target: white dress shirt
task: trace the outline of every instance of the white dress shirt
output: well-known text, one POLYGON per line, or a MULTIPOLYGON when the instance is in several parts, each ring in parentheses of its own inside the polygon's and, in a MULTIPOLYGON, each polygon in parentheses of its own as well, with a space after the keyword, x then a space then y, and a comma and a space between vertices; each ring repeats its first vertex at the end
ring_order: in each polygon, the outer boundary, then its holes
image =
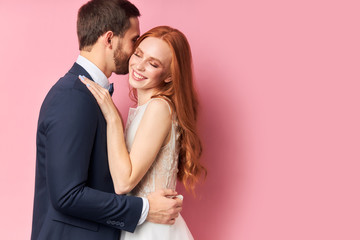
MULTIPOLYGON (((109 89, 110 84, 108 79, 104 73, 93 63, 84 57, 80 55, 79 55, 76 61, 77 65, 78 64, 86 70, 89 74, 94 82, 95 82, 104 88, 109 89)), ((142 224, 146 219, 149 211, 149 203, 147 198, 142 198, 143 202, 142 214, 139 220, 138 225, 142 224)))

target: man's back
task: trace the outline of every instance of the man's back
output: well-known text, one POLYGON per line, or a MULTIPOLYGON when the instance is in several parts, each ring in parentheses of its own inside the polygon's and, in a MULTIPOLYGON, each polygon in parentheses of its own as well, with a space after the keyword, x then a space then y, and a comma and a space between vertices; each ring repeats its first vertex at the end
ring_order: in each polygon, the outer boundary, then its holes
POLYGON ((84 75, 90 77, 86 71, 76 63, 71 70, 55 84, 46 97, 41 108, 38 124, 37 139, 37 159, 32 239, 105 239, 118 239, 119 231, 115 228, 133 231, 140 216, 142 204, 141 199, 119 197, 115 195, 107 161, 106 138, 106 123, 95 100, 85 87, 78 79, 78 75, 84 75))

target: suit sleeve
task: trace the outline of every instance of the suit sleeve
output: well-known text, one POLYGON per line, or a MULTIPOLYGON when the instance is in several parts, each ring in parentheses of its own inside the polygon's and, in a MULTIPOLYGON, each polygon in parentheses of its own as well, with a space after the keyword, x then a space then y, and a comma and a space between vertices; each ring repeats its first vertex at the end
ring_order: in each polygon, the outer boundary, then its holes
POLYGON ((62 93, 55 98, 51 107, 46 125, 46 156, 47 160, 46 172, 48 181, 47 185, 50 195, 50 199, 55 209, 65 214, 75 217, 93 221, 130 232, 134 231, 140 217, 142 209, 142 199, 140 198, 103 192, 86 186, 88 176, 89 164, 94 141, 98 118, 96 114, 97 110, 93 99, 88 95, 80 91, 74 90, 70 90, 62 93))

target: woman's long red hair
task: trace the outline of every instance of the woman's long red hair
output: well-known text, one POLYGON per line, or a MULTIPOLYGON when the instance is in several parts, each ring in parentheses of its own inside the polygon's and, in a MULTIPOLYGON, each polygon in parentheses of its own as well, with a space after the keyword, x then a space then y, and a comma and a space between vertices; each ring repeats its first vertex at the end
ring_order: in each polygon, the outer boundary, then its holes
MULTIPOLYGON (((203 172, 206 176, 207 172, 200 162, 200 158, 202 153, 202 144, 197 132, 197 126, 196 126, 198 110, 198 99, 193 84, 192 57, 190 47, 185 35, 178 30, 167 26, 159 26, 148 31, 139 38, 135 45, 135 49, 146 37, 153 37, 161 39, 168 44, 172 52, 172 59, 170 68, 171 82, 167 83, 163 82, 157 89, 157 94, 151 97, 165 97, 171 100, 171 106, 176 113, 179 125, 180 139, 179 137, 180 145, 178 171, 178 178, 184 185, 187 190, 191 190, 194 194, 194 188, 203 172)), ((132 89, 131 94, 133 99, 137 99, 136 89, 132 89)))

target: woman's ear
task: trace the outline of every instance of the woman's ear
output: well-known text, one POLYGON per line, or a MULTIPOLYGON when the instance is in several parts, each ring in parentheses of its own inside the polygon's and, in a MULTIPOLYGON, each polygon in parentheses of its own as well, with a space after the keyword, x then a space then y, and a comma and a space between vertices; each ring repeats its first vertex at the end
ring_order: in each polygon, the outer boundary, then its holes
POLYGON ((171 76, 169 76, 163 81, 166 83, 170 83, 172 80, 171 76))

